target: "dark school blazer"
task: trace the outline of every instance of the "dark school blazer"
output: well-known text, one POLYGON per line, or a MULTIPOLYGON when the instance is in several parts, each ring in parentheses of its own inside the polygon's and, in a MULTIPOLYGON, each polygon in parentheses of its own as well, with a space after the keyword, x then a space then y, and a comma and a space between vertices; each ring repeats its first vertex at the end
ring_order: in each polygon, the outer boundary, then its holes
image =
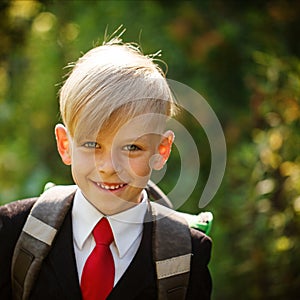
MULTIPOLYGON (((67 215, 63 224, 53 244, 50 252, 44 261, 41 270, 30 297, 31 300, 82 300, 73 246, 71 209, 67 215)), ((142 241, 138 250, 130 265, 112 291, 106 300, 153 300, 157 299, 157 294, 155 265, 152 259, 152 223, 145 223, 144 225, 142 241)), ((20 233, 32 206, 37 198, 33 198, 14 202, 0 207, 0 300, 8 300, 12 299, 11 290, 11 264, 14 248, 20 233)), ((207 265, 210 259, 211 247, 211 239, 199 231, 191 229, 192 243, 192 256, 189 286, 186 299, 191 300, 202 300, 210 299, 212 284, 211 277, 207 265)))

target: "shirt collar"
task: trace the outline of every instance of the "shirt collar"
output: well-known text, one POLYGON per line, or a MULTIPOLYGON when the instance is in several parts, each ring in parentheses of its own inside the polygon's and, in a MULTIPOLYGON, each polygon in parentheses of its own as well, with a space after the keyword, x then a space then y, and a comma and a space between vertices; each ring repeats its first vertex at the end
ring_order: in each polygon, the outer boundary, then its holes
MULTIPOLYGON (((107 217, 113 232, 114 238, 114 243, 117 249, 118 254, 121 259, 124 256, 134 242, 143 231, 143 222, 147 209, 147 194, 145 190, 143 192, 143 199, 141 203, 129 209, 114 215, 108 216, 107 217)), ((100 212, 83 196, 82 192, 78 189, 75 194, 73 207, 72 209, 73 231, 74 240, 78 248, 81 249, 86 241, 89 237, 94 227, 101 219, 104 215, 100 212)))

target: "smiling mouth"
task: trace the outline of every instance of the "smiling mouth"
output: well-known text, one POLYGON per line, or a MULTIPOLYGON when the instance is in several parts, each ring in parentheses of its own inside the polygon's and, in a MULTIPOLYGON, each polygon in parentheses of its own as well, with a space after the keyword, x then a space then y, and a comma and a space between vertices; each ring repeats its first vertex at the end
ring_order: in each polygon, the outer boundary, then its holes
POLYGON ((104 183, 96 182, 96 185, 102 189, 109 191, 112 191, 120 189, 127 185, 127 184, 124 183, 120 184, 112 184, 104 183))

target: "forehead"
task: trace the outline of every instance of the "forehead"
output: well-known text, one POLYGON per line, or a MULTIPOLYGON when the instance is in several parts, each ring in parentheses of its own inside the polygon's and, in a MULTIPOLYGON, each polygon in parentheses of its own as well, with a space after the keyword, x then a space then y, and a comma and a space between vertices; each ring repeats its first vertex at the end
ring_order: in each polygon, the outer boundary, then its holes
MULTIPOLYGON (((108 136, 113 137, 118 137, 118 139, 122 139, 135 140, 146 135, 160 135, 164 132, 166 123, 166 116, 161 114, 155 113, 145 113, 139 114, 135 116, 129 116, 122 110, 120 110, 107 119, 102 125, 94 124, 94 127, 90 130, 85 131, 84 129, 76 132, 79 134, 75 134, 75 139, 79 139, 78 140, 86 138, 99 139, 103 139, 108 136)), ((84 124, 87 125, 88 121, 84 124)))
MULTIPOLYGON (((106 99, 106 101, 98 101, 98 99, 93 99, 93 101, 84 107, 78 116, 77 121, 73 123, 73 129, 69 128, 72 137, 81 139, 87 136, 96 135, 101 131, 110 130, 108 131, 116 130, 122 127, 126 124, 126 128, 130 125, 132 127, 137 126, 144 130, 148 130, 147 128, 155 127, 160 128, 165 127, 166 120, 168 119, 168 115, 166 113, 166 107, 169 101, 157 99, 142 99, 132 100, 114 109, 110 105, 110 99, 106 99), (105 102, 105 107, 99 105, 103 102, 105 102)), ((158 129, 153 129, 157 131, 158 129)))
POLYGON ((139 115, 129 119, 123 120, 117 123, 113 122, 111 126, 109 124, 102 130, 99 131, 99 135, 105 135, 111 132, 115 136, 122 138, 135 139, 148 135, 157 135, 162 134, 164 127, 165 121, 165 117, 158 114, 149 113, 145 114, 139 115))

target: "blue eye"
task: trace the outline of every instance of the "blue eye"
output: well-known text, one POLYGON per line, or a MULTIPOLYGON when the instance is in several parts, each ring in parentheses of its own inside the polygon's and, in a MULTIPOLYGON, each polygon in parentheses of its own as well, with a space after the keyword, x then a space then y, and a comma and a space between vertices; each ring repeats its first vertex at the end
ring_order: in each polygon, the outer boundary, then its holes
POLYGON ((133 144, 130 144, 123 147, 124 150, 132 152, 141 150, 141 148, 133 144))
POLYGON ((97 142, 87 142, 83 144, 83 147, 88 148, 96 149, 97 147, 97 149, 101 147, 100 146, 97 142))

